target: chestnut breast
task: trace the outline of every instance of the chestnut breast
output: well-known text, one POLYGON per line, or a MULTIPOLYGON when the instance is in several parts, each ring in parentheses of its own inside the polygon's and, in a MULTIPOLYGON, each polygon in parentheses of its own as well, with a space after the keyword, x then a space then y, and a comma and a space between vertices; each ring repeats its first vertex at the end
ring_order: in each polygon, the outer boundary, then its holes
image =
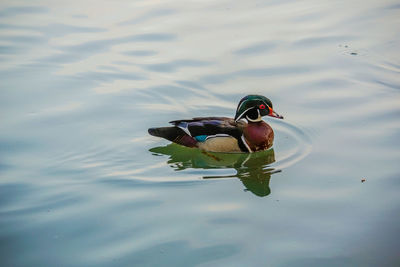
POLYGON ((243 129, 243 133, 246 140, 252 151, 258 151, 267 149, 271 147, 273 143, 274 138, 274 134, 273 130, 268 124, 263 121, 259 121, 261 122, 252 123, 254 122, 249 122, 247 126, 243 129))

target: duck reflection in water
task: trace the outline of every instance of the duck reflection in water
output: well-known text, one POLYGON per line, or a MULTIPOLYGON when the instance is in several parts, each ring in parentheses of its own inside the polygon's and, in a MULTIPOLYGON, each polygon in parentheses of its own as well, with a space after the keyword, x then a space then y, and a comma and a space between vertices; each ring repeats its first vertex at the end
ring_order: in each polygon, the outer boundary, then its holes
POLYGON ((169 160, 167 162, 176 172, 190 168, 197 169, 235 169, 237 174, 221 176, 204 176, 203 179, 238 178, 239 178, 245 187, 245 191, 250 191, 257 196, 262 197, 269 195, 271 191, 269 186, 271 175, 281 171, 279 170, 275 170, 268 166, 275 161, 274 151, 272 148, 265 151, 254 153, 216 153, 208 152, 196 149, 183 147, 172 143, 166 146, 152 148, 149 151, 156 155, 165 155, 169 156, 169 160))

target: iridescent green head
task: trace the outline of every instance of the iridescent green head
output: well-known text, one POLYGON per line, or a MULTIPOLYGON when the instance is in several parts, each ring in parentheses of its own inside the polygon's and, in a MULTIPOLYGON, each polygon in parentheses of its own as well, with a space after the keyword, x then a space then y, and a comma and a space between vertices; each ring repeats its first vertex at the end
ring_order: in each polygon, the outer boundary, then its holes
POLYGON ((272 102, 267 98, 263 96, 259 95, 248 95, 241 99, 236 110, 235 121, 237 121, 244 118, 251 122, 256 122, 261 121, 261 116, 269 116, 278 118, 283 119, 283 117, 274 112, 272 102))

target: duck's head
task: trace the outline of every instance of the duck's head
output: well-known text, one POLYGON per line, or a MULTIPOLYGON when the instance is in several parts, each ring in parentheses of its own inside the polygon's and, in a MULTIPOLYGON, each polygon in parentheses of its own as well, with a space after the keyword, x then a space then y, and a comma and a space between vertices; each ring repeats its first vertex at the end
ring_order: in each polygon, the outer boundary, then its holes
POLYGON ((261 116, 269 116, 281 119, 284 117, 279 115, 273 110, 272 102, 267 98, 263 96, 259 95, 248 95, 243 98, 240 101, 237 108, 235 117, 235 121, 245 118, 250 122, 258 122, 262 120, 261 116))

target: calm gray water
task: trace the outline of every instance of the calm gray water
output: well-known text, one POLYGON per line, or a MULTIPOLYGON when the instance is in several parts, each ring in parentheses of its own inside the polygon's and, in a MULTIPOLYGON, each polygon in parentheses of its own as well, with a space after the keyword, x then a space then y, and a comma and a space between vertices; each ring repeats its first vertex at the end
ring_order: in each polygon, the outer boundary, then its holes
POLYGON ((0 9, 0 266, 400 266, 400 224, 400 3, 396 1, 164 1, 1 1, 0 9), (169 120, 213 115, 233 117, 238 100, 250 93, 263 94, 271 99, 277 112, 285 116, 285 120, 266 119, 275 130, 276 138, 273 150, 254 154, 207 154, 177 146, 148 135, 147 128, 166 125, 169 120))

